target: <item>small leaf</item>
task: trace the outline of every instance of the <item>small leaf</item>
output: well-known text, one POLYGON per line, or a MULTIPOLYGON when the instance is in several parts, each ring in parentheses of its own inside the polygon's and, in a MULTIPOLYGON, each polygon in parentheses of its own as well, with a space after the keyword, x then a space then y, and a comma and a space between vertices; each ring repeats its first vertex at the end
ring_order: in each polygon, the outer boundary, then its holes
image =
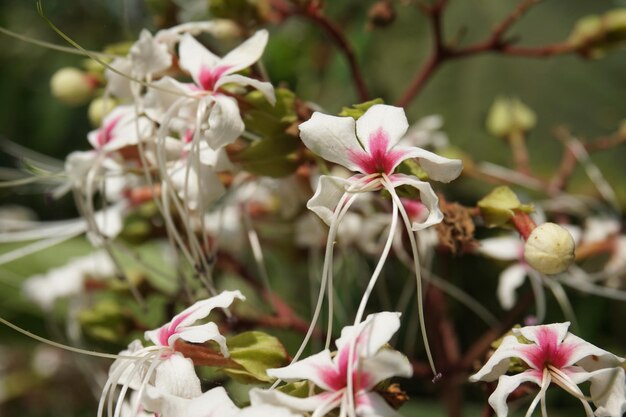
POLYGON ((516 210, 523 211, 529 213, 533 211, 532 205, 525 205, 521 203, 514 192, 508 186, 500 186, 491 191, 491 192, 477 203, 487 227, 495 227, 502 226, 508 222, 514 215, 516 210))
POLYGON ((371 107, 377 104, 384 104, 383 99, 377 98, 372 100, 357 104, 350 107, 343 107, 341 113, 340 111, 339 116, 348 116, 353 118, 357 120, 371 107))
POLYGON ((227 339, 227 344, 230 354, 230 359, 242 367, 244 369, 236 369, 232 368, 224 369, 224 372, 236 380, 243 383, 266 382, 270 382, 274 379, 267 375, 266 369, 284 367, 288 362, 286 350, 280 341, 276 338, 260 331, 250 331, 231 337, 227 339))

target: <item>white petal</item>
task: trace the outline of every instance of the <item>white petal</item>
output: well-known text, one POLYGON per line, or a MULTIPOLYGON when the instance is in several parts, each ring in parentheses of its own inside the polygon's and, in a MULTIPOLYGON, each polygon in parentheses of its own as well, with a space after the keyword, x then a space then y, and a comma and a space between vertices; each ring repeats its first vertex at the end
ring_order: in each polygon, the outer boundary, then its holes
MULTIPOLYGON (((271 405, 259 405, 243 408, 235 417, 304 417, 300 414, 296 414, 287 408, 283 407, 279 407, 271 405)), ((221 415, 217 415, 214 417, 222 417, 221 415)), ((211 416, 203 416, 206 417, 213 417, 211 416)))
POLYGON ((130 75, 132 70, 132 64, 129 58, 116 58, 110 63, 110 67, 114 68, 117 72, 107 68, 105 71, 105 77, 107 81, 106 88, 109 93, 118 98, 123 99, 131 99, 133 96, 131 88, 130 80, 122 74, 130 75))
POLYGON ((360 363, 359 369, 368 375, 370 379, 368 380, 369 384, 362 388, 367 389, 372 388, 381 381, 396 376, 408 378, 412 377, 413 371, 412 367, 406 356, 397 351, 389 349, 382 349, 377 354, 372 357, 363 359, 360 363))
POLYGON ((229 355, 225 337, 221 335, 216 324, 211 322, 202 325, 185 327, 170 338, 169 343, 172 346, 172 338, 179 338, 191 343, 203 343, 209 341, 215 341, 220 347, 220 351, 224 357, 228 357, 229 355))
POLYGON ((403 160, 411 158, 417 158, 422 169, 428 174, 429 178, 433 180, 447 183, 457 178, 460 174, 463 168, 462 160, 456 159, 451 159, 440 156, 432 152, 416 147, 411 147, 397 146, 393 150, 405 153, 403 160))
POLYGON ((489 382, 493 381, 508 371, 510 362, 510 358, 518 357, 522 348, 529 346, 519 342, 515 336, 509 336, 504 337, 501 344, 491 356, 482 368, 478 372, 468 378, 471 382, 484 381, 489 382))
POLYGON ((324 378, 325 372, 333 373, 337 372, 336 366, 331 358, 330 351, 327 349, 318 353, 293 363, 285 367, 281 368, 268 369, 267 374, 272 377, 278 378, 289 381, 309 380, 319 387, 327 391, 334 391, 326 382, 324 378))
POLYGON ((343 195, 345 194, 346 187, 350 185, 350 181, 337 177, 323 175, 319 179, 315 194, 307 203, 307 208, 309 209, 319 216, 326 224, 330 226, 332 222, 334 212, 343 195))
POLYGON ((299 126, 300 136, 305 145, 312 151, 328 161, 340 164, 352 171, 358 171, 358 167, 352 160, 350 155, 355 152, 363 153, 363 149, 357 139, 355 132, 355 122, 353 118, 349 117, 337 117, 315 112, 310 119, 299 126))
POLYGON ((358 138, 368 153, 371 153, 370 141, 374 138, 378 137, 378 132, 382 131, 388 140, 386 149, 389 149, 399 142, 406 132, 408 128, 408 122, 405 114, 404 109, 388 105, 378 104, 368 109, 356 122, 356 130, 358 138))
POLYGON ((181 317, 185 317, 179 322, 179 326, 188 326, 199 320, 207 317, 214 308, 227 308, 233 303, 235 299, 246 300, 239 290, 234 291, 225 291, 213 297, 204 300, 200 300, 177 315, 176 315, 172 321, 174 321, 181 317))
POLYGON ((625 362, 624 359, 619 357, 588 342, 575 335, 570 333, 563 339, 563 344, 573 346, 568 362, 565 366, 576 364, 580 366, 586 371, 594 371, 602 368, 615 367, 625 362))
MULTIPOLYGON (((191 84, 185 84, 166 76, 152 83, 159 89, 148 88, 145 98, 146 114, 152 119, 162 124, 165 113, 181 98, 192 93, 191 84)), ((189 100, 191 109, 185 110, 190 114, 195 115, 195 111, 198 101, 194 99, 189 100)), ((180 110, 177 114, 181 114, 180 110)))
POLYGON ((400 326, 400 318, 401 314, 396 312, 382 312, 369 315, 364 321, 356 326, 347 326, 342 329, 341 337, 336 340, 336 345, 339 350, 348 347, 352 340, 357 337, 356 351, 360 357, 370 357, 377 353, 381 347, 385 345, 397 331, 400 326))
POLYGON ((193 165, 189 166, 185 165, 191 161, 181 161, 169 170, 170 179, 179 196, 185 205, 191 210, 204 210, 224 194, 225 189, 218 176, 212 167, 199 163, 197 167, 193 165))
POLYGON ((240 114, 237 102, 234 98, 218 94, 213 97, 215 104, 211 110, 208 117, 209 129, 201 132, 203 137, 211 148, 218 149, 234 142, 246 129, 240 114))
POLYGON ((179 45, 179 63, 180 67, 190 73, 196 84, 201 85, 200 80, 200 74, 203 67, 210 69, 216 67, 220 62, 220 58, 211 52, 200 43, 192 36, 186 32, 179 45))
POLYGON ((179 354, 173 354, 156 368, 156 373, 154 385, 157 389, 167 394, 178 397, 190 399, 201 395, 202 394, 200 381, 196 374, 192 360, 184 357, 179 354))
POLYGON ((437 196, 429 183, 417 179, 411 176, 400 174, 394 174, 391 179, 393 186, 396 187, 403 185, 408 185, 417 189, 420 193, 420 200, 428 210, 428 216, 422 222, 414 221, 412 223, 412 230, 417 231, 422 230, 436 224, 440 223, 443 219, 443 214, 439 208, 439 201, 437 196))
POLYGON ((234 73, 250 66, 259 60, 263 53, 268 40, 268 31, 263 29, 258 31, 251 37, 222 58, 221 65, 228 66, 230 67, 228 73, 234 73))
POLYGON ((496 390, 491 394, 488 401, 489 403, 495 411, 498 417, 507 417, 508 411, 507 399, 510 393, 514 390, 521 384, 525 382, 533 382, 541 386, 541 379, 536 376, 530 371, 526 371, 519 374, 511 376, 503 375, 499 378, 496 390))
POLYGON ((498 283, 497 294, 498 299, 502 307, 507 310, 511 309, 515 305, 516 299, 515 291, 523 284, 526 277, 526 268, 521 264, 513 264, 504 270, 500 275, 498 283))
POLYGON ((356 415, 359 417, 402 417, 402 415, 395 410, 378 394, 374 392, 364 392, 362 391, 357 394, 356 402, 356 415))
MULTIPOLYGON (((122 231, 123 225, 123 213, 126 207, 126 203, 120 203, 108 207, 94 214, 94 220, 98 228, 98 232, 108 238, 115 238, 122 231)), ((96 243, 100 242, 100 236, 88 232, 88 238, 96 243)))
POLYGON ((232 401, 223 387, 216 387, 206 392, 200 396, 191 400, 188 405, 184 417, 234 417, 240 410, 232 401))
POLYGON ((547 338, 554 338, 557 344, 560 344, 568 333, 570 322, 565 322, 563 323, 556 323, 544 325, 532 326, 528 326, 513 329, 514 334, 520 334, 527 339, 537 344, 544 345, 547 338))
POLYGON ((523 246, 524 244, 522 240, 516 236, 511 235, 509 236, 504 236, 484 239, 480 241, 480 245, 478 249, 479 253, 495 259, 508 261, 519 260, 523 252, 523 246))
POLYGON ((170 67, 172 62, 172 57, 169 53, 166 45, 157 41, 148 30, 143 29, 138 40, 131 48, 129 53, 132 63, 132 71, 140 78, 144 78, 149 75, 155 74, 163 71, 170 67))
POLYGON ((265 82, 261 81, 248 77, 237 74, 233 74, 229 75, 225 75, 219 78, 215 85, 215 91, 221 86, 227 84, 232 83, 243 86, 250 86, 258 90, 263 94, 270 104, 275 105, 276 101, 275 93, 273 85, 269 82, 265 82))
MULTIPOLYGON (((253 406, 264 405, 284 406, 297 411, 312 411, 327 403, 330 394, 325 393, 304 398, 300 398, 288 395, 277 390, 264 390, 255 388, 250 391, 250 401, 253 406)), ((340 394, 336 402, 340 401, 340 394)))
POLYGON ((593 401, 597 408, 594 414, 598 417, 618 417, 623 416, 626 411, 626 381, 625 370, 622 368, 609 368, 592 372, 590 378, 591 383, 590 392, 593 401))

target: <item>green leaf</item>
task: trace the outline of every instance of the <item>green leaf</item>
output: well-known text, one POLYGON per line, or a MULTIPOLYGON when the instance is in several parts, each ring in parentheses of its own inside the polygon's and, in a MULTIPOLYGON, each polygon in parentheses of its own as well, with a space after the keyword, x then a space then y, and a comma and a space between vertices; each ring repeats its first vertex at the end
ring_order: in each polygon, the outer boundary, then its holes
POLYGON ((341 113, 340 111, 339 116, 347 116, 352 117, 356 120, 362 116, 368 109, 374 105, 379 104, 384 104, 384 100, 380 98, 377 98, 372 100, 357 104, 350 107, 343 107, 341 113))
POLYGON ((521 203, 514 192, 508 186, 500 186, 491 191, 491 192, 477 203, 487 227, 495 227, 502 226, 508 222, 514 215, 516 210, 523 211, 529 213, 533 211, 532 205, 525 205, 521 203))
POLYGON ((267 100, 263 94, 256 90, 247 94, 245 100, 253 107, 245 113, 244 119, 247 130, 263 137, 270 137, 284 132, 291 124, 295 123, 298 119, 295 106, 296 95, 288 89, 280 87, 275 89, 276 101, 275 105, 271 105, 267 100))
POLYGON ((243 383, 266 382, 270 382, 274 379, 270 377, 266 374, 267 369, 282 367, 286 365, 288 361, 287 353, 283 345, 278 339, 263 332, 257 331, 250 331, 231 337, 227 339, 227 344, 230 354, 230 359, 240 365, 241 369, 232 368, 224 369, 224 372, 236 380, 243 383))
POLYGON ((253 142, 249 147, 238 153, 232 156, 232 161, 241 163, 243 168, 254 174, 273 177, 280 177, 288 175, 294 172, 298 166, 295 153, 301 143, 292 136, 283 133, 281 135, 260 140, 253 142))

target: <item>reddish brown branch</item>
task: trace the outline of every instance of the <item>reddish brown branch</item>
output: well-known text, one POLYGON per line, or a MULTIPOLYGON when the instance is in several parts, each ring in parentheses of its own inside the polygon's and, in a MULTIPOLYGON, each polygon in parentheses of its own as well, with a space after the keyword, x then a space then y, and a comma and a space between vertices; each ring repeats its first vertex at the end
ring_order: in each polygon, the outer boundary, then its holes
POLYGON ((304 7, 286 4, 283 0, 272 0, 272 6, 276 12, 280 14, 282 18, 286 18, 290 16, 300 16, 309 20, 321 28, 335 44, 345 57, 348 64, 351 75, 359 100, 366 101, 370 98, 367 87, 353 48, 351 44, 339 26, 328 19, 318 5, 314 3, 304 7))

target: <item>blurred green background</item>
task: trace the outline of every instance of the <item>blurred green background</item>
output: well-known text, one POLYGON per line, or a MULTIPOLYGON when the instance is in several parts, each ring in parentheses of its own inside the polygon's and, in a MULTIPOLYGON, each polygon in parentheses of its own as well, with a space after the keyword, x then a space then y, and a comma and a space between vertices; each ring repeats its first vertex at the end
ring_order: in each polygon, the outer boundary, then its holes
MULTIPOLYGON (((484 126, 487 112, 494 99, 501 95, 517 96, 537 112, 538 122, 529 139, 531 163, 536 173, 550 175, 560 160, 562 147, 551 133, 556 126, 565 125, 582 138, 593 138, 614 132, 626 115, 626 52, 616 51, 599 60, 586 60, 574 55, 542 59, 531 59, 487 54, 446 63, 407 109, 410 122, 431 114, 442 114, 450 141, 477 159, 510 165, 510 153, 505 142, 490 137, 484 126)), ((80 66, 83 58, 45 49, 0 34, 0 136, 61 160, 71 151, 89 149, 85 134, 91 129, 86 116, 86 107, 70 108, 59 103, 50 96, 49 78, 57 70, 65 66, 80 66)), ((392 103, 398 99, 430 52, 429 24, 416 7, 396 2, 398 19, 388 28, 367 30, 367 11, 372 1, 341 0, 327 2, 329 16, 342 26, 355 46, 371 95, 392 103)), ((263 60, 273 82, 286 84, 302 98, 318 104, 328 112, 335 112, 358 101, 344 59, 318 28, 303 20, 293 18, 279 26, 270 26, 271 37, 263 60)), ((136 39, 141 28, 156 29, 147 5, 140 1, 106 0, 45 0, 43 4, 48 17, 66 33, 85 48, 99 50, 111 43, 136 39)), ((540 45, 565 40, 577 20, 586 15, 626 6, 626 2, 615 0, 549 0, 535 8, 510 31, 525 45, 540 45)), ((47 333, 39 313, 20 299, 19 284, 24 277, 63 263, 65 259, 88 249, 84 241, 75 241, 56 249, 0 268, 0 315, 16 321, 35 332, 47 333)), ((449 40, 463 32, 462 44, 484 39, 494 25, 518 4, 512 0, 451 0, 445 16, 445 30, 449 40)), ((78 396, 63 389, 63 384, 35 391, 37 395, 26 402, 10 402, 6 410, 0 403, 0 415, 54 416, 94 415, 94 402, 84 382, 76 384, 79 373, 67 371, 68 385, 83 387, 78 396), (37 400, 52 406, 44 410, 36 405, 37 400)), ((0 4, 0 25, 21 34, 59 44, 64 43, 37 14, 34 1, 2 0, 0 4)), ((624 314, 623 306, 603 300, 574 296, 582 324, 598 342, 609 335, 624 334, 624 323, 615 316, 624 314)), ((45 198, 40 187, 22 187, 18 189, 0 189, 0 203, 26 205, 35 208, 43 219, 68 218, 75 215, 71 198, 53 204, 45 198)), ((625 170, 626 149, 622 147, 592 156, 622 200, 626 203, 625 170)), ((33 343, 5 328, 0 328, 0 345, 33 347, 33 343)), ((419 403, 404 411, 405 416, 420 415, 438 416, 442 409, 431 405, 426 412, 419 403)), ((576 189, 594 192, 579 168, 574 178, 576 189)), ((470 259, 469 266, 477 277, 486 269, 470 259)), ((1 155, 1 166, 15 166, 12 158, 1 155)), ((478 416, 483 411, 477 406, 469 409, 467 416, 478 416)), ((574 403, 574 412, 563 412, 566 416, 584 415, 574 403)), ((7 353, 8 359, 25 360, 23 356, 7 353)), ((0 365, 0 375, 8 368, 0 365)))

